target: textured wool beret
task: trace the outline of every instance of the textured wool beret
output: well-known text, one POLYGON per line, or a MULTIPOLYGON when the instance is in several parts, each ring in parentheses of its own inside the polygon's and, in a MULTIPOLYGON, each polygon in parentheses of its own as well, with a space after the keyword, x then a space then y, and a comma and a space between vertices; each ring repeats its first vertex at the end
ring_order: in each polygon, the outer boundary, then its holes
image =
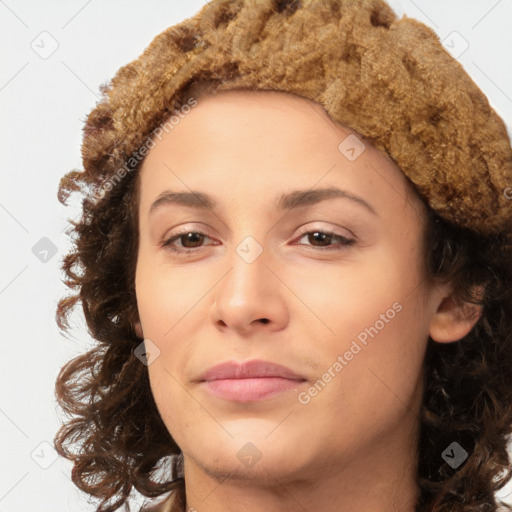
POLYGON ((405 16, 400 19, 383 0, 214 0, 205 5, 196 15, 170 27, 156 37, 136 60, 120 68, 112 80, 101 86, 102 98, 87 118, 82 147, 84 171, 92 183, 101 183, 126 162, 156 128, 183 105, 191 86, 198 81, 209 81, 218 90, 242 89, 284 91, 320 103, 331 118, 365 137, 391 157, 431 208, 447 221, 483 234, 512 231, 512 203, 507 192, 512 192, 512 150, 504 122, 491 107, 486 97, 461 66, 444 48, 435 32, 417 20, 405 16))

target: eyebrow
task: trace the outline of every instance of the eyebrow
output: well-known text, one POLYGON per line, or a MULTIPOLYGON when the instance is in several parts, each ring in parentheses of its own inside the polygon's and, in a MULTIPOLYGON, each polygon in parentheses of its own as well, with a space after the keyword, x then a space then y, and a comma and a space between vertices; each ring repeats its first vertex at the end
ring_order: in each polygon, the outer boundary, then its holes
MULTIPOLYGON (((312 190, 298 190, 279 196, 275 202, 275 208, 280 211, 296 209, 301 207, 310 206, 329 199, 337 198, 341 198, 349 200, 363 207, 375 216, 379 216, 375 209, 364 199, 349 192, 335 187, 312 190)), ((164 205, 175 204, 200 209, 207 209, 214 210, 218 203, 208 194, 196 191, 186 192, 175 192, 170 190, 166 190, 160 194, 152 204, 149 211, 149 215, 164 205)))

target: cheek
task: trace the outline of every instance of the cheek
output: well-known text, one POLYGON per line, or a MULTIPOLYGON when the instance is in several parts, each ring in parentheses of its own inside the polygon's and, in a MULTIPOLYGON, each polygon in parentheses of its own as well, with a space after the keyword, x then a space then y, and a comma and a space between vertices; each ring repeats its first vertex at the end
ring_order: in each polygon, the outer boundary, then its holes
POLYGON ((215 281, 214 276, 201 271, 192 273, 183 267, 174 268, 157 258, 141 253, 137 265, 135 284, 138 310, 145 337, 163 340, 172 338, 178 331, 191 325, 190 315, 193 316, 196 310, 201 308, 201 299, 213 285, 215 281))
POLYGON ((198 338, 198 330, 203 329, 207 316, 205 295, 215 284, 218 280, 211 272, 201 271, 195 272, 192 279, 190 272, 183 267, 171 269, 168 265, 155 262, 155 258, 141 253, 137 265, 135 282, 138 311, 145 339, 154 343, 159 348, 159 356, 147 367, 152 393, 159 412, 168 430, 179 445, 187 431, 204 413, 186 389, 188 375, 185 371, 193 355, 194 343, 198 338))
POLYGON ((417 305, 410 309, 418 300, 417 293, 422 289, 418 263, 415 255, 404 256, 397 248, 384 246, 368 255, 354 256, 334 265, 317 263, 309 269, 291 270, 282 269, 280 273, 294 294, 287 294, 291 318, 299 324, 309 324, 316 339, 324 339, 335 350, 341 350, 362 332, 361 337, 364 341, 364 332, 376 324, 379 331, 390 331, 389 325, 394 324, 396 328, 410 314, 414 316, 422 313, 417 305), (402 310, 401 314, 396 313, 398 309, 402 310), (302 313, 298 318, 299 309, 302 313))
POLYGON ((175 369, 169 368, 168 361, 164 356, 156 360, 148 368, 151 391, 158 410, 166 429, 181 449, 186 452, 188 445, 187 440, 190 432, 197 428, 198 423, 213 428, 209 423, 211 420, 199 404, 185 388, 181 381, 181 377, 175 369))
POLYGON ((318 374, 322 382, 317 387, 322 390, 314 400, 323 405, 317 411, 336 410, 343 415, 342 409, 346 407, 354 417, 369 414, 365 407, 380 411, 393 410, 412 399, 420 376, 428 335, 428 320, 422 299, 423 289, 419 255, 415 249, 408 252, 383 249, 363 265, 358 263, 335 270, 323 276, 321 270, 309 279, 296 280, 294 290, 318 318, 311 320, 315 327, 304 336, 323 342, 310 344, 311 357, 320 362, 318 374))

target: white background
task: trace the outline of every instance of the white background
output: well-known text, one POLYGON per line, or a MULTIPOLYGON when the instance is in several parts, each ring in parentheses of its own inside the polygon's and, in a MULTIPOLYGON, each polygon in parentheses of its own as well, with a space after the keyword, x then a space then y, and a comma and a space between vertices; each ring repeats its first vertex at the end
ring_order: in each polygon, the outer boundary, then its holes
MULTIPOLYGON (((0 128, 1 152, 0 222, 2 230, 0 289, 0 308, 2 333, 0 426, 0 512, 61 512, 92 511, 96 508, 70 481, 70 462, 55 458, 51 444, 59 424, 54 397, 54 383, 59 369, 66 361, 85 350, 89 340, 81 314, 72 316, 74 327, 67 339, 59 334, 54 318, 58 299, 66 293, 59 267, 62 258, 70 249, 66 233, 66 219, 78 216, 78 201, 66 208, 58 202, 56 195, 60 177, 73 168, 81 169, 81 132, 86 116, 99 100, 99 85, 111 79, 119 67, 136 58, 158 33, 198 11, 204 0, 150 0, 129 2, 118 0, 54 0, 50 2, 0 0, 0 41, 2 52, 0 71, 0 128), (45 263, 32 251, 50 243, 42 237, 47 237, 55 248, 56 254, 49 252, 45 263), (42 59, 34 50, 39 44, 40 52, 49 51, 53 45, 59 45, 52 55, 42 59)), ((490 102, 512 130, 512 61, 511 0, 396 0, 391 3, 398 13, 414 17, 432 27, 442 39, 448 41, 460 62, 489 98, 490 102)), ((508 486, 499 496, 512 494, 512 486, 508 486)))

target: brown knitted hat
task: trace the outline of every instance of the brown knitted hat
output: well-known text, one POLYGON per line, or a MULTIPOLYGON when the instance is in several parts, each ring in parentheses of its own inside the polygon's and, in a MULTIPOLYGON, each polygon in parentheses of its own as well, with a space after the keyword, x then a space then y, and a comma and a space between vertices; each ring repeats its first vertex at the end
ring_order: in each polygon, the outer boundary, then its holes
POLYGON ((512 184, 512 151, 505 124, 490 106, 486 97, 461 66, 443 47, 434 31, 416 20, 405 16, 400 20, 387 4, 379 0, 213 0, 192 17, 163 31, 137 59, 120 69, 110 83, 101 87, 104 96, 88 117, 84 131, 82 153, 85 172, 96 185, 124 165, 156 127, 184 104, 188 87, 199 80, 211 81, 218 90, 240 89, 285 91, 320 103, 332 119, 349 127, 365 137, 390 156, 413 183, 419 195, 444 219, 483 234, 512 231, 512 201, 508 199, 512 184))

